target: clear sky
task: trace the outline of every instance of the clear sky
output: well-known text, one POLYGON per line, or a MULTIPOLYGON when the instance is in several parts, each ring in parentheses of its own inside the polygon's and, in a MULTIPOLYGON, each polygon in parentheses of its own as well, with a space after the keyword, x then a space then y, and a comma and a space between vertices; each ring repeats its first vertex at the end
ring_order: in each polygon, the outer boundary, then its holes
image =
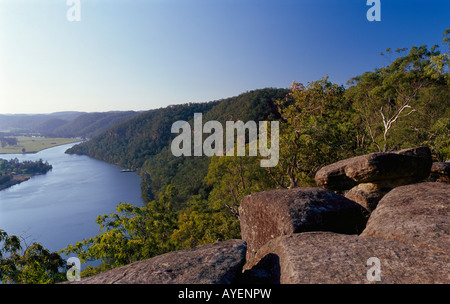
POLYGON ((450 26, 450 0, 381 0, 381 22, 369 22, 366 17, 367 9, 366 0, 98 0, 80 0, 80 21, 68 21, 66 15, 70 7, 65 0, 0 0, 0 113, 49 113, 59 111, 73 111, 147 110, 185 102, 202 102, 234 96, 249 90, 268 87, 289 87, 292 81, 306 83, 328 75, 331 81, 344 84, 352 77, 382 66, 388 60, 379 53, 390 47, 394 49, 425 44, 429 46, 441 44, 443 31, 450 26))

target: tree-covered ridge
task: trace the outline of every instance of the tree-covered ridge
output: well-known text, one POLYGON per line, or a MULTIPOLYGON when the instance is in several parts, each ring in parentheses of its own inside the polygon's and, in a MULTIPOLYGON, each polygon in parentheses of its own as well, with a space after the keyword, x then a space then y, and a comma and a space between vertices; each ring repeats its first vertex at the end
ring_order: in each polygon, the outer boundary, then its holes
POLYGON ((223 122, 230 120, 276 120, 278 113, 274 104, 275 100, 282 97, 287 91, 286 89, 262 89, 248 92, 235 97, 204 103, 190 103, 170 106, 165 108, 150 110, 108 130, 92 140, 69 149, 67 153, 83 154, 126 167, 141 167, 148 158, 157 154, 165 147, 167 147, 174 136, 171 132, 171 126, 175 121, 182 120, 191 122, 195 113, 203 113, 205 120, 216 120, 223 122))
MULTIPOLYGON (((199 195, 204 198, 207 197, 211 187, 205 180, 211 160, 211 158, 203 156, 201 157, 176 157, 171 153, 170 146, 166 145, 158 154, 150 156, 145 162, 141 168, 150 175, 144 178, 144 182, 146 189, 146 193, 151 192, 151 198, 157 197, 159 192, 163 191, 170 184, 177 185, 175 194, 173 199, 175 206, 181 206, 191 195, 199 195)), ((288 89, 279 89, 268 88, 246 92, 236 97, 224 99, 204 114, 203 121, 217 120, 224 125, 226 121, 265 121, 280 120, 280 115, 277 109, 276 101, 284 96, 288 93, 288 89)), ((187 121, 192 125, 193 114, 187 121)))
POLYGON ((109 129, 93 139, 85 143, 75 146, 67 151, 67 153, 76 154, 82 154, 126 167, 141 167, 142 165, 149 156, 157 154, 164 146, 168 145, 171 138, 171 126, 174 121, 181 120, 189 120, 195 112, 205 112, 213 106, 214 102, 199 104, 187 104, 170 106, 166 108, 152 110, 145 112, 109 129))

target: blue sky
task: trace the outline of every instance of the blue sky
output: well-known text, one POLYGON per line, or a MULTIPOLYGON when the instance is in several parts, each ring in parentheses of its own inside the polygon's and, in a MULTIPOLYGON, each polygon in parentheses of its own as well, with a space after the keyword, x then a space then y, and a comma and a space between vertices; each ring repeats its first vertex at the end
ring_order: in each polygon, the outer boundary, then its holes
POLYGON ((387 48, 398 48, 425 44, 430 46, 441 43, 444 30, 450 27, 450 0, 381 0, 381 22, 369 22, 366 17, 367 9, 366 0, 136 0, 81 0, 80 21, 69 22, 65 15, 70 8, 64 0, 0 0, 0 113, 45 113, 74 110, 79 111, 146 110, 185 102, 203 102, 234 96, 249 90, 268 87, 289 87, 292 81, 305 83, 327 76, 332 81, 343 85, 352 77, 388 63, 388 59, 379 55, 387 48))

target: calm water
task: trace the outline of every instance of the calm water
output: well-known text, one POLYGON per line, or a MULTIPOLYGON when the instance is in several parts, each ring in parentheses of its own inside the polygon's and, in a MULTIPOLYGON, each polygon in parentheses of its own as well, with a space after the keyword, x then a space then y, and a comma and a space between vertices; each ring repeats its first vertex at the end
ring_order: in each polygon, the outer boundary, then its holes
POLYGON ((69 144, 48 149, 35 154, 0 154, 0 158, 9 159, 16 157, 20 160, 37 160, 42 159, 49 162, 54 168, 45 175, 35 176, 25 182, 0 191, 0 228, 10 234, 26 236, 29 244, 36 241, 52 251, 58 251, 66 246, 98 234, 99 226, 95 224, 95 220, 98 215, 115 212, 115 207, 121 202, 125 202, 140 206, 143 205, 140 188, 140 177, 135 173, 120 173, 120 167, 90 158, 86 156, 70 155, 63 153, 74 144, 69 144))

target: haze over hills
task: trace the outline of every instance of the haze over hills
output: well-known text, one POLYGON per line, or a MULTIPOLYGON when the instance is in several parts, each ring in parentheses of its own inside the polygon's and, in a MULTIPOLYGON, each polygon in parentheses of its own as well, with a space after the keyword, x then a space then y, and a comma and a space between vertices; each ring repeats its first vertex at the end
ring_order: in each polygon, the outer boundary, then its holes
POLYGON ((68 112, 58 112, 47 114, 0 114, 0 130, 35 130, 39 125, 51 120, 69 122, 82 115, 86 112, 66 111, 68 112))
POLYGON ((45 136, 58 137, 82 137, 91 138, 99 134, 105 130, 130 118, 140 113, 133 111, 117 111, 93 113, 70 111, 64 112, 58 112, 47 114, 0 114, 0 130, 13 132, 15 134, 37 134, 45 136))

